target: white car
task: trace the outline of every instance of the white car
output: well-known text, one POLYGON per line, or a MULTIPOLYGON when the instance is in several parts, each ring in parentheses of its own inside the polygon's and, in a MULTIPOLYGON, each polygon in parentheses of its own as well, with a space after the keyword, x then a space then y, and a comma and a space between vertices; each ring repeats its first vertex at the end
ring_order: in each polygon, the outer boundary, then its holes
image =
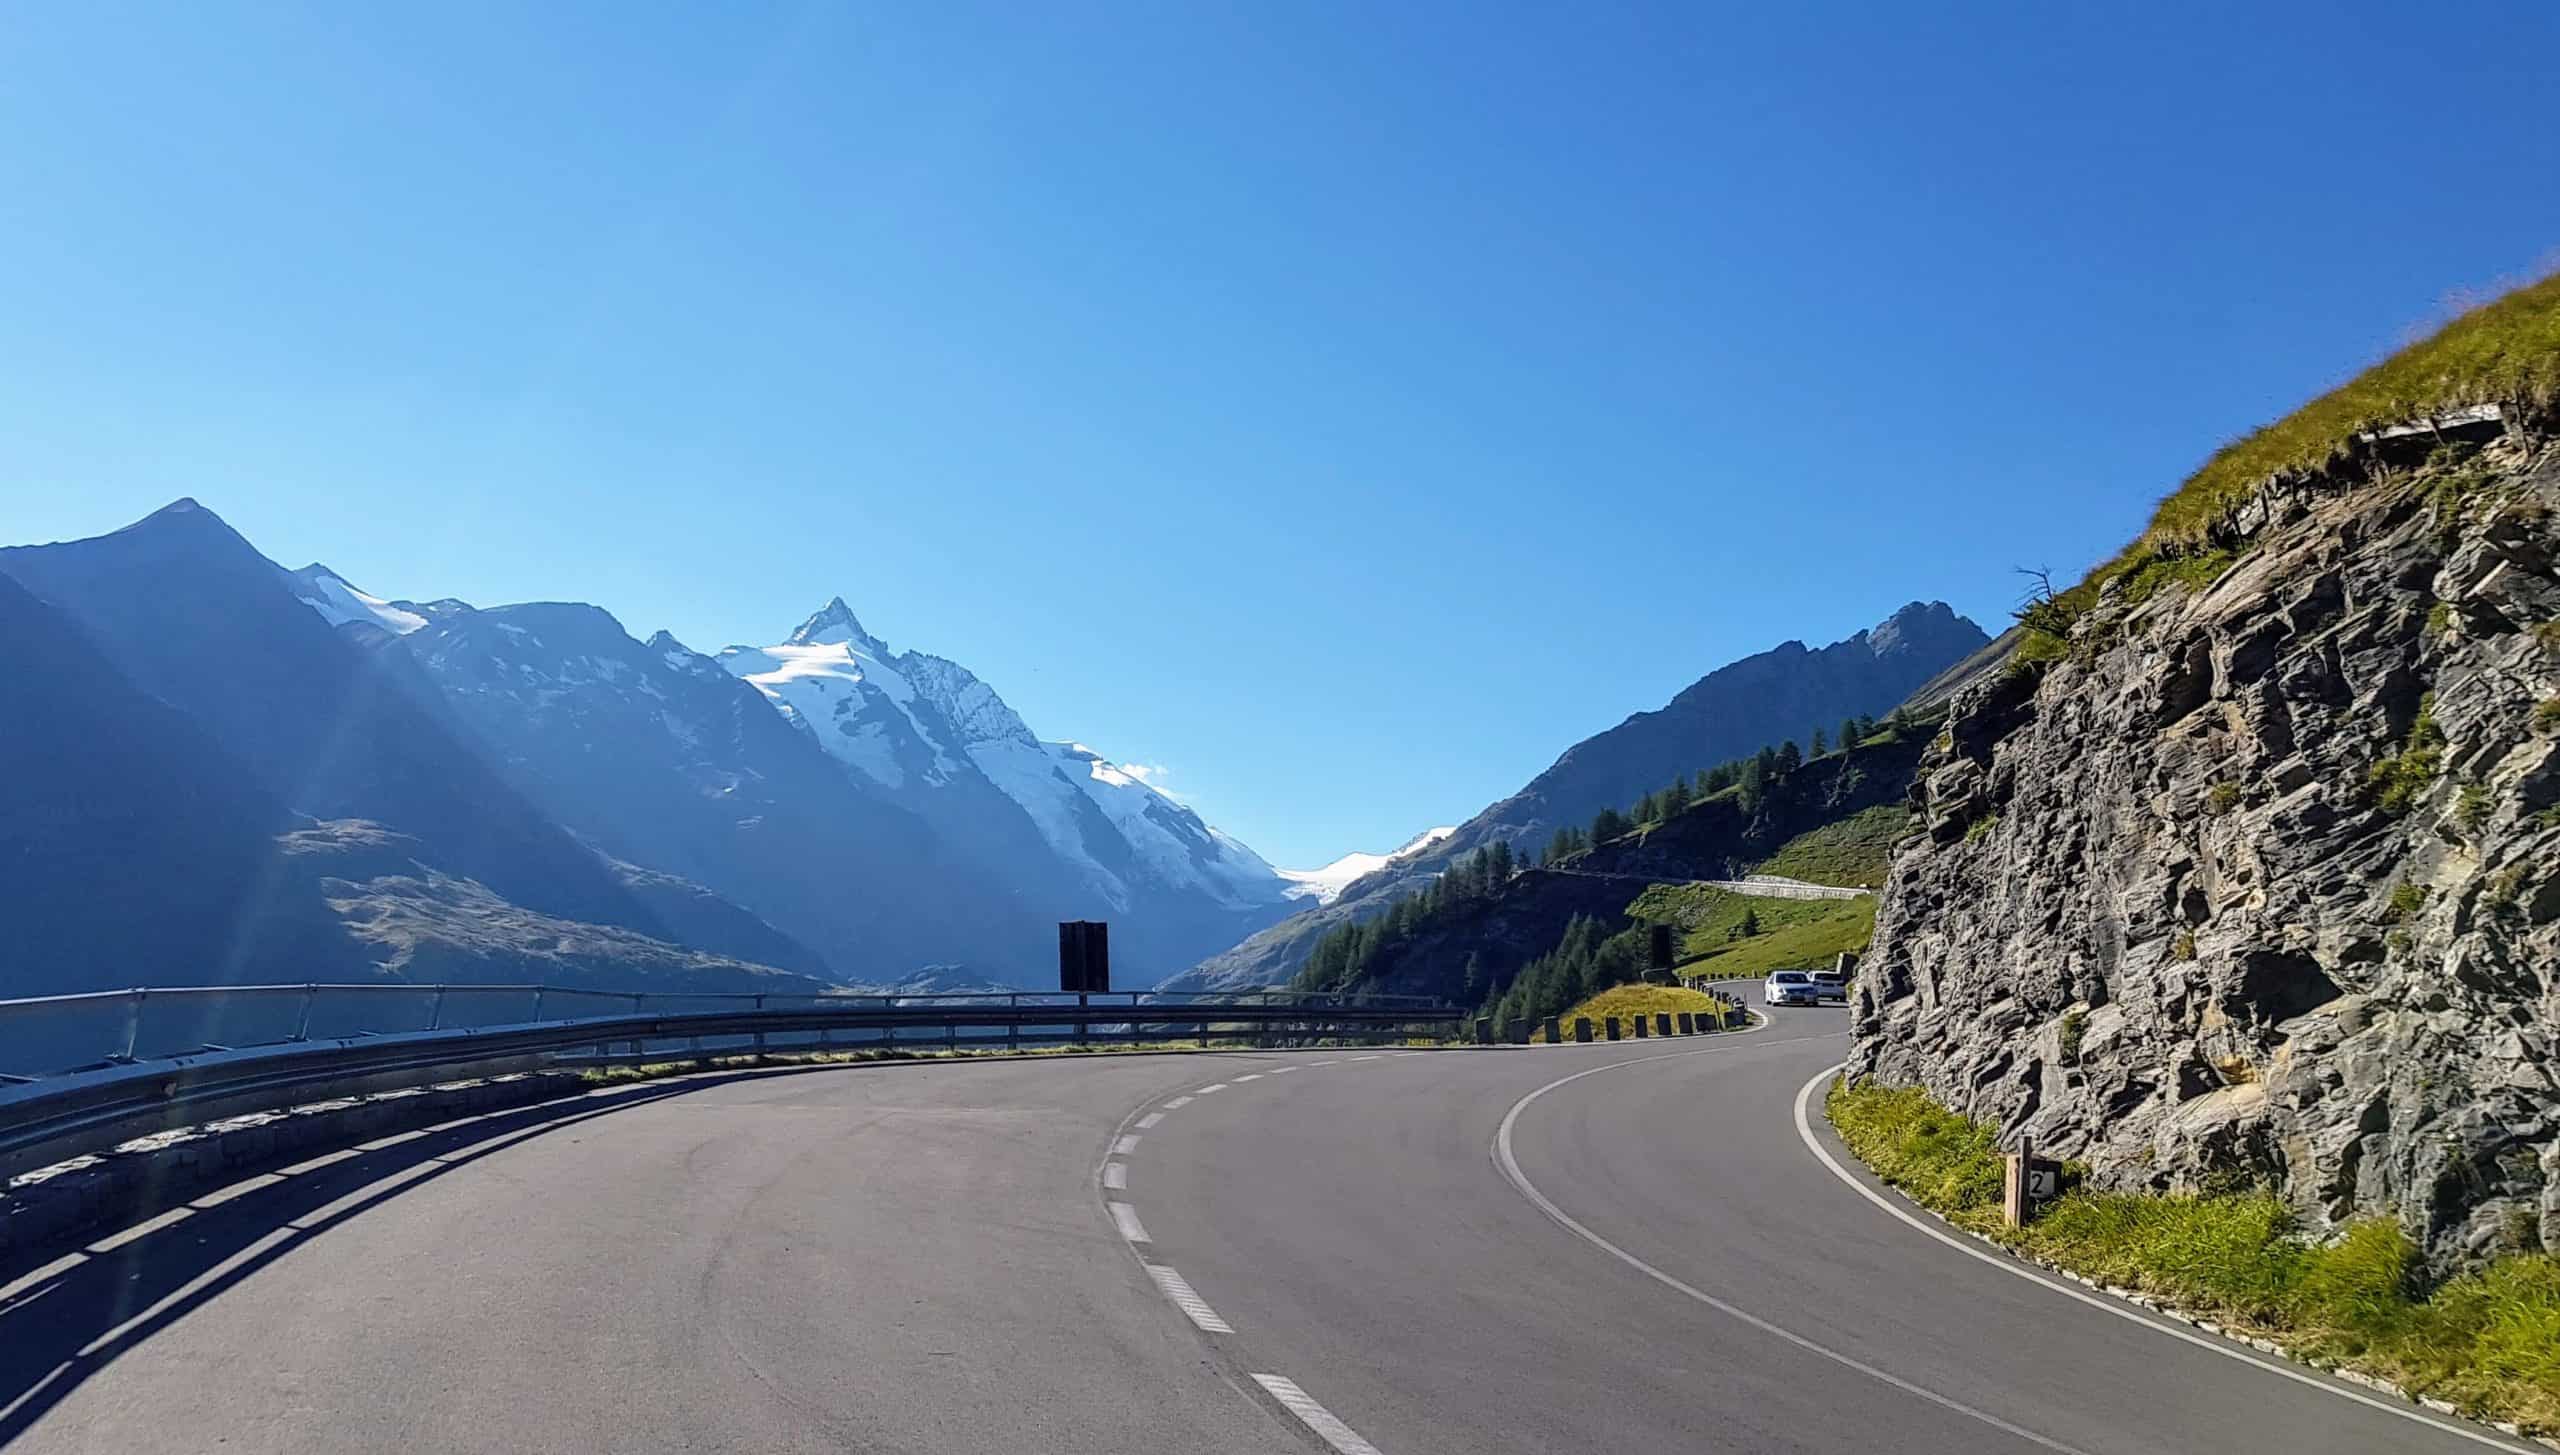
POLYGON ((1779 970, 1768 974, 1763 987, 1763 1004, 1771 1006, 1798 1005, 1819 1005, 1821 998, 1821 989, 1810 972, 1799 970, 1779 970))
POLYGON ((1820 1000, 1835 1001, 1845 1005, 1849 999, 1851 977, 1847 972, 1836 970, 1822 970, 1818 969, 1810 972, 1820 1000))

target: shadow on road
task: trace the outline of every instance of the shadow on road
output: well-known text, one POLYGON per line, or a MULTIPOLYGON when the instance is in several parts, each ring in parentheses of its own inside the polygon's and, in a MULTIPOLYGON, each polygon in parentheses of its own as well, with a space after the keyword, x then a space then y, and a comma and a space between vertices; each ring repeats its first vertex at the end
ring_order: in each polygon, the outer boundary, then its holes
POLYGON ((117 1232, 100 1235, 0 1287, 0 1446, 8 1445, 87 1379, 156 1333, 304 1242, 406 1191, 497 1151, 614 1112, 736 1081, 774 1076, 780 1068, 761 1068, 627 1088, 489 1114, 373 1150, 309 1159, 201 1196, 117 1232))

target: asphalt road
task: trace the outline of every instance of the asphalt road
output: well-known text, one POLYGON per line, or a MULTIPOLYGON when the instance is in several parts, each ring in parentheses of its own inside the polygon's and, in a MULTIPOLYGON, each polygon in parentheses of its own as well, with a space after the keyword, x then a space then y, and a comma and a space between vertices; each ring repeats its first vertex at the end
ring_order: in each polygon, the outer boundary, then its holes
POLYGON ((1767 1030, 1716 1038, 1396 1054, 1342 1051, 999 1061, 707 1077, 478 1120, 247 1183, 0 1288, 0 1440, 33 1451, 1088 1451, 1385 1452, 1731 1451, 2422 1452, 2518 1448, 2482 1431, 2353 1401, 2331 1382, 2245 1363, 2224 1346, 2019 1277, 1890 1216, 1821 1163, 1797 1130, 1798 1089, 1842 1053, 1841 1012, 1781 1011, 1767 1030))

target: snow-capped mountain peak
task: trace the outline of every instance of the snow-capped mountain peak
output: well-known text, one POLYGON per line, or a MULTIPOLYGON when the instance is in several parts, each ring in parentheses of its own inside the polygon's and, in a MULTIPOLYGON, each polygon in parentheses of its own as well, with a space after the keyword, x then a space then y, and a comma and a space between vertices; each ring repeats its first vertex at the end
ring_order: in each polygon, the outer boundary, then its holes
POLYGON ((858 645, 874 655, 885 657, 891 655, 887 644, 873 636, 866 630, 841 596, 837 596, 808 618, 786 639, 789 645, 858 645))
POLYGON ((1023 814, 1071 875, 1116 912, 1167 892, 1201 896, 1217 906, 1240 910, 1280 904, 1287 883, 1250 849, 1219 833, 1183 805, 1083 744, 1043 742, 994 689, 959 664, 921 651, 894 652, 863 628, 840 597, 812 616, 786 642, 770 647, 731 647, 718 654, 722 666, 752 684, 848 769, 932 816, 926 797, 938 789, 970 797, 994 790, 1023 814))
POLYGON ((1291 885, 1285 892, 1290 899, 1314 899, 1318 905, 1331 905, 1351 883, 1367 875, 1414 856, 1455 832, 1454 826, 1431 828, 1388 854, 1352 852, 1318 869, 1274 871, 1291 885))

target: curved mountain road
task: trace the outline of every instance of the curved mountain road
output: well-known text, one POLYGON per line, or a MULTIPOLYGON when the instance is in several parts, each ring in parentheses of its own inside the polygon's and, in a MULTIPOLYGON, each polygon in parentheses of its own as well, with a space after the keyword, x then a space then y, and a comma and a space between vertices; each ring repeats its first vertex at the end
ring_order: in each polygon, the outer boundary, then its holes
POLYGON ((342 1154, 233 1188, 0 1287, 0 1441, 19 1451, 321 1450, 1550 1452, 1579 1450, 2445 1452, 2524 1447, 2477 1428, 2356 1401, 2317 1376, 2290 1377, 1998 1269, 1881 1211, 1813 1155, 1794 1121, 1797 1090, 1842 1054, 1841 1013, 1786 1012, 1760 1032, 1700 1039, 1396 1054, 1348 1051, 996 1061, 719 1075, 491 1117, 342 1154))

